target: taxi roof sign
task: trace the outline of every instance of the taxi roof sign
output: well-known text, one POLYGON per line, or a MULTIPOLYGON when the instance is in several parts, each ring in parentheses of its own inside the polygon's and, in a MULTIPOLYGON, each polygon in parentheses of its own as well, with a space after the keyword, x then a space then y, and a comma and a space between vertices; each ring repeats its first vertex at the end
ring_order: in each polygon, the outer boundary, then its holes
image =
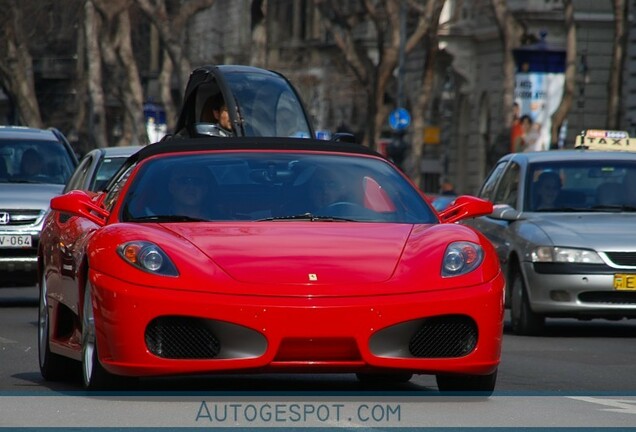
POLYGON ((582 149, 608 151, 636 151, 636 139, 630 139, 629 135, 626 131, 610 130, 603 130, 592 129, 583 131, 580 135, 576 137, 575 144, 575 148, 582 149))

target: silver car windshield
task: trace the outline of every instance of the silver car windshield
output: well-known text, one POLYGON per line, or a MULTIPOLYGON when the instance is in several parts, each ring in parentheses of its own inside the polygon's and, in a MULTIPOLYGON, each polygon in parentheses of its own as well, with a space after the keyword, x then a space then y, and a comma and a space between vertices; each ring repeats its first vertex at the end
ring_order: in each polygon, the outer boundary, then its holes
POLYGON ((636 211, 636 161, 583 161, 580 160, 537 164, 530 165, 527 173, 525 209, 529 211, 543 212, 610 211, 636 211))
POLYGON ((243 220, 248 221, 338 221, 417 223, 438 223, 437 218, 420 194, 394 167, 378 159, 337 155, 320 155, 304 153, 255 152, 229 153, 225 153, 170 156, 147 160, 139 169, 124 199, 121 220, 136 222, 170 222, 243 220))
POLYGON ((64 147, 55 141, 33 140, 0 140, 0 183, 36 183, 65 184, 74 169, 73 161, 64 147))

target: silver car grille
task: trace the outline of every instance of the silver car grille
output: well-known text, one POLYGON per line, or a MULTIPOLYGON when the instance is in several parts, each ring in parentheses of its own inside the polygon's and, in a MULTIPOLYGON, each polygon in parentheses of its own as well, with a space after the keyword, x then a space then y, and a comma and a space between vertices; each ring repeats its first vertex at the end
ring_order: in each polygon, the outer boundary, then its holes
POLYGON ((27 226, 36 224, 43 213, 41 210, 23 209, 0 209, 0 230, 6 226, 27 226))
POLYGON ((616 265, 623 266, 636 266, 636 252, 605 252, 606 256, 616 265))

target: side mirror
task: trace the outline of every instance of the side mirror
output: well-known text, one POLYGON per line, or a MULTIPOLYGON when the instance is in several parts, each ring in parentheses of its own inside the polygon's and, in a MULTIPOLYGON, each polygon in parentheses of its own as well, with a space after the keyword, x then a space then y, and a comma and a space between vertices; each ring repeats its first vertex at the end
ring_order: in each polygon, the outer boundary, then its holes
POLYGON ((498 204, 493 207, 493 211, 490 217, 497 219, 511 221, 517 220, 520 218, 521 212, 520 212, 507 204, 498 204))
POLYGON ((85 217, 99 226, 104 226, 106 219, 110 213, 97 203, 93 201, 90 195, 84 191, 78 190, 74 190, 62 195, 55 197, 51 200, 51 209, 77 216, 85 217))
POLYGON ((493 210, 493 205, 490 201, 467 195, 463 195, 456 198, 454 202, 447 208, 439 213, 440 220, 444 223, 453 223, 461 220, 490 214, 493 210))

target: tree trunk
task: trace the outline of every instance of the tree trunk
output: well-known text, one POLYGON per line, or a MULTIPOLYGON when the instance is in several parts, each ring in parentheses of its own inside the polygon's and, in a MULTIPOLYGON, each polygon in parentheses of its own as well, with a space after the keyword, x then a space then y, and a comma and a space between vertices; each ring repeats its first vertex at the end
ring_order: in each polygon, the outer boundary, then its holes
POLYGON ((420 165, 424 143, 423 144, 424 128, 429 122, 427 117, 429 109, 435 76, 435 66, 437 62, 437 56, 439 52, 439 45, 438 35, 439 21, 445 0, 429 0, 430 6, 433 8, 431 16, 431 23, 428 29, 426 39, 427 42, 425 63, 423 73, 421 90, 416 100, 412 110, 413 126, 413 138, 411 144, 411 150, 409 154, 406 169, 409 176, 418 187, 421 185, 421 172, 420 165))
POLYGON ((106 131, 105 99, 102 84, 102 64, 99 40, 102 24, 92 1, 87 0, 85 4, 85 26, 88 72, 88 91, 90 104, 89 115, 89 134, 96 147, 100 148, 109 146, 106 131))
POLYGON ((37 100, 34 83, 32 59, 29 51, 27 38, 23 31, 26 27, 23 19, 21 6, 25 3, 19 3, 15 0, 0 3, 5 16, 2 20, 4 37, 0 39, 0 51, 4 57, 0 63, 0 72, 10 94, 16 95, 14 100, 17 110, 17 116, 20 123, 29 126, 39 128, 43 127, 42 120, 37 100))
POLYGON ((576 32, 576 27, 574 19, 574 10, 572 0, 563 0, 564 8, 564 17, 566 32, 566 65, 563 96, 561 102, 551 117, 551 148, 558 148, 558 141, 559 131, 569 112, 573 103, 576 75, 576 59, 577 55, 576 32))
POLYGON ((490 0, 495 14, 496 21, 503 47, 503 72, 502 95, 502 117, 507 127, 512 127, 516 67, 514 58, 513 51, 520 43, 521 29, 517 21, 508 10, 506 0, 490 0))
POLYGON ((627 1, 623 0, 613 0, 612 4, 614 12, 614 25, 615 31, 613 49, 612 64, 608 85, 608 106, 607 129, 618 129, 620 125, 622 84, 625 58, 627 39, 627 1))
POLYGON ((171 83, 174 70, 173 64, 169 55, 164 55, 162 63, 161 71, 159 76, 160 94, 161 99, 166 116, 166 120, 167 130, 172 133, 176 127, 178 112, 176 107, 172 98, 171 83))
POLYGON ((132 140, 120 144, 127 145, 135 144, 140 145, 147 144, 149 140, 147 131, 145 127, 145 120, 143 110, 143 90, 137 65, 132 48, 132 38, 129 12, 126 10, 118 15, 117 22, 118 35, 117 50, 118 56, 126 78, 122 83, 122 100, 127 112, 127 116, 131 121, 132 140))

